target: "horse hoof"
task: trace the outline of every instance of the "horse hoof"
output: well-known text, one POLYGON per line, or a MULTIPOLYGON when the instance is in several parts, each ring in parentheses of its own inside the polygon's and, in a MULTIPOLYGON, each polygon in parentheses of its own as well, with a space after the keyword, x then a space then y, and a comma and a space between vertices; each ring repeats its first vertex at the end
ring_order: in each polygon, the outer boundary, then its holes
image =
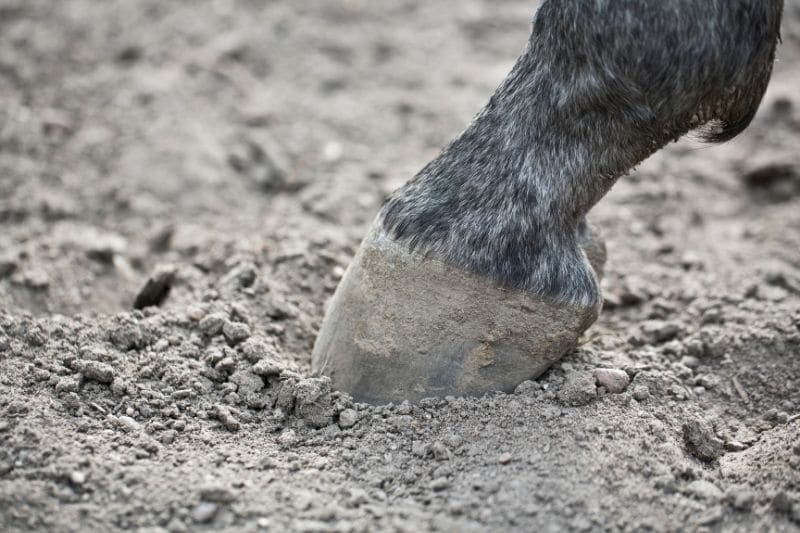
MULTIPOLYGON (((538 376, 576 346, 581 335, 597 318, 601 305, 583 306, 551 303, 533 294, 500 288, 491 279, 470 273, 408 250, 407 246, 393 241, 376 222, 370 231, 341 281, 329 305, 312 354, 313 374, 329 376, 335 389, 349 393, 356 401, 369 403, 414 402, 427 397, 474 396, 493 391, 511 392, 521 382, 538 376)), ((591 229, 581 242, 591 265, 599 276, 605 259, 605 246, 596 229, 591 229)))

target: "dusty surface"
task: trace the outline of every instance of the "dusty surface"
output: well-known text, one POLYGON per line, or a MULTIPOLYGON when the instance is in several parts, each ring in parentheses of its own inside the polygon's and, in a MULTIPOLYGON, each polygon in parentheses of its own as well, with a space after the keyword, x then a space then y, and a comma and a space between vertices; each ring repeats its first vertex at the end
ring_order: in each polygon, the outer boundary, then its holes
POLYGON ((686 142, 671 147, 622 180, 593 213, 607 238, 606 307, 582 346, 543 377, 508 395, 369 408, 330 392, 324 382, 307 379, 311 348, 324 305, 383 198, 429 160, 473 116, 509 68, 527 37, 533 2, 190 1, 122 0, 0 0, 0 531, 148 530, 455 531, 656 530, 795 531, 800 529, 800 110, 800 2, 789 0, 773 85, 752 128, 727 146, 709 147, 686 142), (147 296, 162 305, 134 312, 135 295, 156 272, 163 283, 147 296))

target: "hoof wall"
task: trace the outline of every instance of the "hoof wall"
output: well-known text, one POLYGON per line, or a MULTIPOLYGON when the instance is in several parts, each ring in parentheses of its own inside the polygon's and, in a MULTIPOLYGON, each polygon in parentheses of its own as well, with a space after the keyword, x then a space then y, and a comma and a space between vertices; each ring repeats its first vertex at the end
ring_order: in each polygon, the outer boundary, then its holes
MULTIPOLYGON (((597 318, 599 306, 556 305, 528 293, 499 288, 490 280, 408 251, 406 247, 386 237, 380 229, 373 229, 362 244, 331 300, 312 354, 312 369, 315 375, 329 375, 335 389, 349 393, 356 401, 371 403, 414 402, 426 397, 473 396, 495 391, 511 392, 521 382, 538 376, 575 346, 580 336, 597 318)), ((593 243, 581 243, 588 252, 604 251, 602 239, 592 232, 593 243)), ((597 272, 601 271, 604 254, 586 253, 597 272)))

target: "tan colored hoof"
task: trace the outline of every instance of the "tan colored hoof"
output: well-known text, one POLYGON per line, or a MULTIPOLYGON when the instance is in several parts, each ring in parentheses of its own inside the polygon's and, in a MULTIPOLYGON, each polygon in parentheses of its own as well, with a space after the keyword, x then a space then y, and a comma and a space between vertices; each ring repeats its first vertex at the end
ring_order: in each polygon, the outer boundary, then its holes
MULTIPOLYGON (((372 403, 414 402, 426 397, 479 395, 492 391, 512 391, 521 382, 538 376, 575 346, 580 336, 598 318, 599 306, 587 307, 551 304, 529 293, 498 288, 492 281, 409 251, 386 236, 376 223, 362 244, 331 300, 313 351, 312 368, 314 375, 329 375, 335 389, 349 393, 357 401, 372 403)), ((606 249, 601 239, 594 230, 583 247, 597 271, 601 271, 606 249)))

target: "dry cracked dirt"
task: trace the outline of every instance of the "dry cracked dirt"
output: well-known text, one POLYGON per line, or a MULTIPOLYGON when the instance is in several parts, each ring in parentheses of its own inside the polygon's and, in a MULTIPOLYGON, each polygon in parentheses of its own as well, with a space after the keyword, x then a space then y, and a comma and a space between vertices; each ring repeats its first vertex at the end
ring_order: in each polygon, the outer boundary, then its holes
POLYGON ((326 302, 385 195, 408 179, 470 120, 505 75, 527 38, 534 1, 190 0, 0 0, 0 530, 5 531, 620 531, 800 531, 800 0, 788 0, 773 83, 750 130, 729 144, 713 147, 689 140, 672 145, 619 182, 592 214, 608 240, 605 309, 578 349, 536 381, 523 383, 514 393, 374 407, 355 403, 309 375, 310 352, 326 302))

